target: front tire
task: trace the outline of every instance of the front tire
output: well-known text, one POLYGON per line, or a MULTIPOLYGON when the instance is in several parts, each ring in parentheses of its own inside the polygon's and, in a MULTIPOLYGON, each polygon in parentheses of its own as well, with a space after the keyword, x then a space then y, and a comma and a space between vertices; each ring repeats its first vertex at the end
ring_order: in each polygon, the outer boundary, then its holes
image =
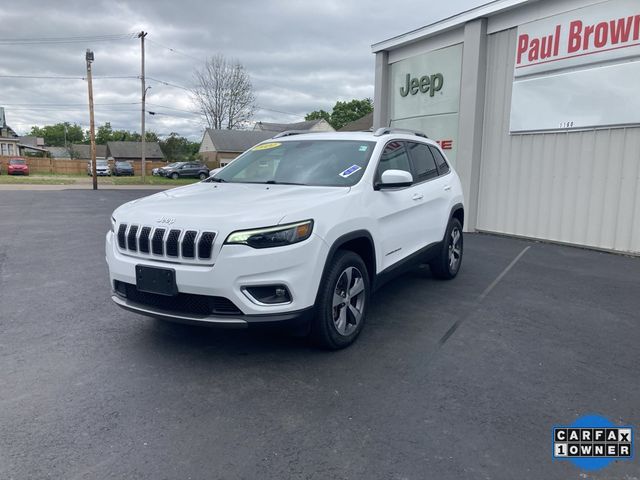
POLYGON ((335 350, 347 347, 353 343, 360 333, 364 325, 370 296, 370 285, 368 271, 361 257, 352 251, 338 251, 334 257, 321 283, 319 293, 315 316, 312 324, 311 333, 312 340, 319 346, 326 349, 335 350))
POLYGON ((173 180, 177 180, 179 178, 179 174, 174 172, 171 176, 171 177, 173 180))
POLYGON ((429 263, 433 276, 439 279, 449 280, 456 277, 460 269, 463 253, 463 240, 462 225, 458 219, 452 218, 449 223, 446 232, 442 247, 436 258, 429 263))

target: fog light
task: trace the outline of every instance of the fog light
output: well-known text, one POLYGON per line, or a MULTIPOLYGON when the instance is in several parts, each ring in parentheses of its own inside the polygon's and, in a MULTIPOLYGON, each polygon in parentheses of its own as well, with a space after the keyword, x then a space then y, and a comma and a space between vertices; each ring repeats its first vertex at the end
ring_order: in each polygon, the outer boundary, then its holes
POLYGON ((285 285, 267 285, 265 286, 260 286, 244 287, 242 291, 253 303, 267 305, 287 304, 292 301, 290 292, 285 285))

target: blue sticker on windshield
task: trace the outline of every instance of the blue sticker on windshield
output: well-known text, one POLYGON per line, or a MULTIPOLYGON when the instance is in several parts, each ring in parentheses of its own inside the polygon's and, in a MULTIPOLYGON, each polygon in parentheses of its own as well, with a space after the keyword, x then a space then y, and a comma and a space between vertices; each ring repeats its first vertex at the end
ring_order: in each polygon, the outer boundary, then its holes
POLYGON ((357 165, 352 165, 352 166, 348 168, 339 174, 341 177, 345 178, 351 175, 361 169, 361 167, 357 165))
POLYGON ((362 145, 359 147, 359 151, 362 152, 366 152, 368 148, 368 146, 366 145, 362 145))

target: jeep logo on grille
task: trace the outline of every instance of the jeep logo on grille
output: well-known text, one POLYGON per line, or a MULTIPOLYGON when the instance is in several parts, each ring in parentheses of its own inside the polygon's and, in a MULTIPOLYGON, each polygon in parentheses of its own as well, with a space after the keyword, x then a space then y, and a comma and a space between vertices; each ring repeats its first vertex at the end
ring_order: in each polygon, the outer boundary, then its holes
POLYGON ((156 220, 156 224, 157 223, 165 225, 172 225, 175 223, 176 219, 173 217, 169 217, 163 216, 156 220))

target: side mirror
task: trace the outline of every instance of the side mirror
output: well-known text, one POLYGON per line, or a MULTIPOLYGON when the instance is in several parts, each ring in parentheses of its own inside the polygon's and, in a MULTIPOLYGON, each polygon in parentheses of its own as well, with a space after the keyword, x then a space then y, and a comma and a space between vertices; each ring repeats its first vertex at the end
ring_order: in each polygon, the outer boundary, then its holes
POLYGON ((376 183, 374 187, 376 191, 377 190, 387 188, 391 188, 404 187, 409 186, 413 184, 413 177, 411 173, 403 170, 390 169, 383 172, 381 176, 380 182, 376 183))

